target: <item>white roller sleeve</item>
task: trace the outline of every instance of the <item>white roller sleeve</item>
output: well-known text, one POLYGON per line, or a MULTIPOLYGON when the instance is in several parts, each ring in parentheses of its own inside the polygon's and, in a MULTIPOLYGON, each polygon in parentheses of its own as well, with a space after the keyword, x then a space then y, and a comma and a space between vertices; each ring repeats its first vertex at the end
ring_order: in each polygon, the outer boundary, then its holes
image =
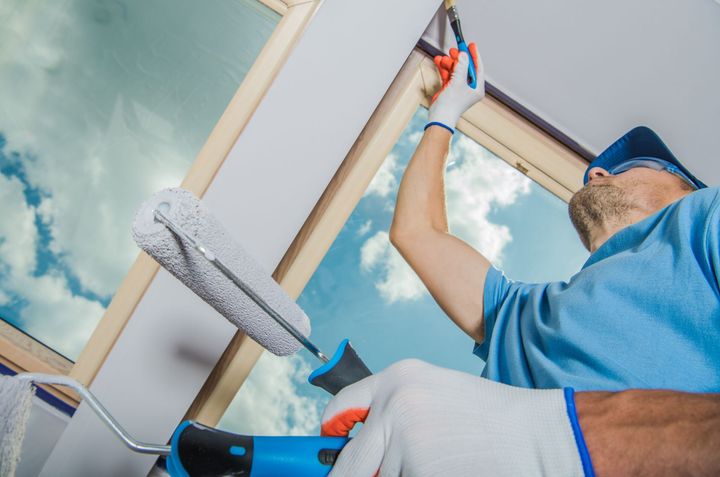
POLYGON ((164 214, 202 244, 270 306, 306 337, 310 335, 310 321, 302 310, 255 260, 234 240, 223 226, 191 192, 180 188, 164 189, 155 194, 142 205, 137 214, 133 226, 133 237, 138 245, 185 285, 237 327, 274 354, 282 356, 294 353, 301 345, 190 244, 179 238, 164 225, 155 220, 154 212, 162 203, 164 214))
POLYGON ((22 445, 32 405, 32 398, 34 391, 30 382, 17 379, 13 377, 0 375, 0 476, 14 476, 21 457, 22 445))

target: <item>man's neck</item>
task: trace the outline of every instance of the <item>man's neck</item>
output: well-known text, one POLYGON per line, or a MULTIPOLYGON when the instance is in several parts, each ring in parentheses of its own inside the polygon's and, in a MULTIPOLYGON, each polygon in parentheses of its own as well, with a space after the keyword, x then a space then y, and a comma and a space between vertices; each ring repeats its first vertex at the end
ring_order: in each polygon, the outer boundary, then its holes
POLYGON ((688 191, 677 195, 666 198, 651 205, 639 206, 631 210, 622 217, 615 220, 611 220, 601 226, 596 228, 591 240, 590 252, 593 253, 615 234, 621 230, 629 226, 637 223, 689 194, 693 191, 688 191))
POLYGON ((594 234, 591 244, 590 252, 593 253, 615 234, 621 230, 629 226, 639 222, 653 213, 658 210, 648 212, 632 211, 620 221, 614 221, 604 224, 604 226, 596 229, 596 234, 594 234))

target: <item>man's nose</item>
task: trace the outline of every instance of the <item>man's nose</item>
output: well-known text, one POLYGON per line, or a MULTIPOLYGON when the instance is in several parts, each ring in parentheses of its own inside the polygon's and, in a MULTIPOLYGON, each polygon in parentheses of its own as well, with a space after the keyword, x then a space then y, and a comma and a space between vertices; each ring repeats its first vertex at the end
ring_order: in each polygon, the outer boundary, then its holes
POLYGON ((596 178, 601 177, 607 177, 611 175, 608 171, 600 167, 593 167, 588 173, 588 180, 590 181, 596 178))

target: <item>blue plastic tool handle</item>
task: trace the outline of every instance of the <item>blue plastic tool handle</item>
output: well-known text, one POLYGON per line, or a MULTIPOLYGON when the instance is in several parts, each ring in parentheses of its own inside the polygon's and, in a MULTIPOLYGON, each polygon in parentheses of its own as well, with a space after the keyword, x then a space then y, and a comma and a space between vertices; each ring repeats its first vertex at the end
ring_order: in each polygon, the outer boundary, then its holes
POLYGON ((279 437, 265 437, 255 436, 254 441, 254 456, 252 470, 249 477, 271 477, 286 476, 309 477, 323 477, 327 476, 335 462, 338 455, 349 439, 344 437, 287 436, 279 437))
POLYGON ((323 389, 334 395, 345 387, 371 375, 371 372, 355 351, 348 339, 344 339, 340 344, 332 358, 322 366, 311 373, 308 379, 310 383, 323 389))
POLYGON ((470 87, 474 89, 477 88, 477 67, 472 56, 470 52, 467 44, 463 39, 458 42, 458 50, 467 54, 469 59, 469 66, 467 78, 467 82, 470 87))
POLYGON ((273 477, 286 476, 309 477, 323 477, 327 476, 335 462, 340 451, 350 439, 343 437, 294 436, 253 436, 239 435, 211 428, 192 421, 185 421, 176 430, 171 440, 171 452, 166 461, 168 473, 173 477, 218 476, 230 475, 248 477, 273 477))

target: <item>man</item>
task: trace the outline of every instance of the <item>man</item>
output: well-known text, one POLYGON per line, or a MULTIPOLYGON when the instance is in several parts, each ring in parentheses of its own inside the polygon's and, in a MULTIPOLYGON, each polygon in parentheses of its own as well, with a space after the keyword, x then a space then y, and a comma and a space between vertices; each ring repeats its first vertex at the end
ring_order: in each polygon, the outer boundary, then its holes
MULTIPOLYGON (((443 178, 449 142, 460 114, 485 96, 482 80, 474 90, 464 80, 468 65, 467 55, 451 51, 451 56, 435 58, 445 85, 430 108, 429 123, 401 182, 390 238, 448 316, 476 342, 475 353, 487 362, 482 376, 505 383, 530 388, 556 388, 570 385, 579 390, 620 390, 630 388, 668 388, 693 392, 717 392, 720 388, 720 310, 718 279, 720 272, 720 199, 717 188, 708 188, 687 171, 653 132, 646 128, 636 128, 607 149, 587 169, 584 187, 570 200, 569 213, 581 239, 592 254, 583 268, 568 282, 525 284, 507 279, 483 255, 449 233, 445 205, 443 178)), ((483 77, 481 62, 476 60, 479 80, 483 77)))
MULTIPOLYGON (((523 284, 509 281, 478 252, 449 234, 444 202, 443 173, 451 135, 459 115, 484 96, 482 81, 475 91, 466 85, 468 58, 452 50, 450 57, 435 58, 445 85, 430 109, 430 122, 401 183, 390 238, 452 320, 477 342, 476 353, 486 360, 485 377, 525 387, 566 389, 524 389, 411 360, 404 361, 342 390, 325 408, 322 434, 346 436, 356 422, 366 422, 341 453, 330 476, 467 476, 720 475, 720 395, 668 391, 574 392, 570 385, 580 390, 672 387, 692 391, 717 391, 720 386, 720 315, 718 296, 720 214, 718 193, 693 177, 651 131, 640 127, 616 142, 587 168, 584 187, 570 202, 570 214, 579 235, 592 254, 582 270, 567 283, 523 284)), ((471 47, 480 80, 482 72, 475 47, 471 47)))

